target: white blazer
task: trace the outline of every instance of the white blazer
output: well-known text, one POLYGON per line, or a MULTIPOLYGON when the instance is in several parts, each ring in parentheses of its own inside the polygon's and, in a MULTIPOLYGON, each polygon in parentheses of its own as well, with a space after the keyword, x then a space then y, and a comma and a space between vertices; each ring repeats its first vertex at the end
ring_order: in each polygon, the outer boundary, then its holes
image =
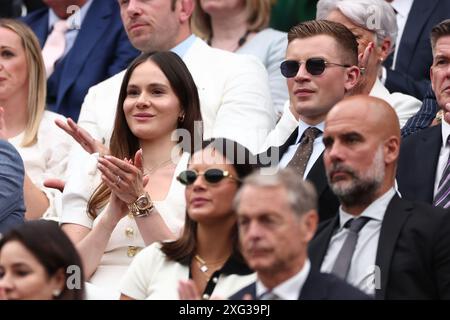
POLYGON ((375 97, 382 99, 389 103, 395 111, 399 119, 399 123, 401 128, 405 125, 408 119, 417 113, 423 103, 414 97, 398 92, 390 93, 387 88, 383 85, 379 79, 377 79, 369 95, 375 97))

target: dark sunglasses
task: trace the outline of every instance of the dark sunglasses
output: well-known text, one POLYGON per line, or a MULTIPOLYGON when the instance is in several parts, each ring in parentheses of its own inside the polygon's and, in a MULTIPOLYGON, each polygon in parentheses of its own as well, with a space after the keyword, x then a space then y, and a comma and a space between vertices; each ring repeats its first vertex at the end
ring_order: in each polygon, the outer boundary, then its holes
MULTIPOLYGON (((306 60, 305 65, 307 72, 313 75, 318 75, 322 74, 327 66, 332 65, 348 68, 351 65, 344 65, 325 61, 323 58, 310 58, 306 60)), ((287 60, 282 62, 280 66, 281 72, 284 77, 289 78, 295 77, 299 70, 300 66, 303 62, 294 60, 287 60)))
POLYGON ((182 172, 178 175, 177 180, 184 185, 188 186, 194 183, 198 177, 198 176, 203 175, 205 180, 209 183, 215 184, 219 182, 225 178, 230 178, 235 180, 240 181, 239 179, 233 176, 227 171, 219 169, 209 169, 202 173, 199 173, 193 170, 186 170, 182 172))

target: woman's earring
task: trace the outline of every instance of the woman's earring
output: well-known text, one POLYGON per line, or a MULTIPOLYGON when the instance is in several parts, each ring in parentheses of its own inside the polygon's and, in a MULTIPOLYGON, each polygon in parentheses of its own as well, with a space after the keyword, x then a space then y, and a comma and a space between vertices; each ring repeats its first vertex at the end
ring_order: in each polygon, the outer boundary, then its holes
POLYGON ((183 114, 178 117, 178 121, 181 123, 184 122, 185 116, 184 112, 183 114))

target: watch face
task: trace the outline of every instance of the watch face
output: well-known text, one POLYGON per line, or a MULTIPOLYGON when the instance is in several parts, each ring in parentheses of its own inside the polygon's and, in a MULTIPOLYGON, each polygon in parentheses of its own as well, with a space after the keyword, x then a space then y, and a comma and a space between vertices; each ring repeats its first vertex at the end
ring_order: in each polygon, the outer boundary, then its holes
POLYGON ((142 196, 144 197, 139 198, 136 202, 137 207, 140 209, 147 209, 149 205, 149 200, 146 196, 142 196))

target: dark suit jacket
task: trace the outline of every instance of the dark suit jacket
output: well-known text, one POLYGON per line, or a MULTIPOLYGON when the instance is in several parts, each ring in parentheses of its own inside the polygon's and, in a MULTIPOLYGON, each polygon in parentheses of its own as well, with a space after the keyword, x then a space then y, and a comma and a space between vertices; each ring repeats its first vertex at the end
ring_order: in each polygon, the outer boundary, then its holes
MULTIPOLYGON (((51 110, 77 120, 83 100, 89 88, 123 70, 139 53, 130 43, 122 25, 119 8, 116 0, 94 0, 85 17, 73 46, 64 59, 63 69, 61 74, 55 106, 51 110)), ((24 18, 24 22, 28 24, 36 34, 42 47, 43 47, 49 33, 48 26, 48 20, 49 10, 45 8, 34 12, 24 18)), ((60 65, 56 64, 55 73, 57 69, 60 65)))
MULTIPOLYGON (((443 209, 432 207, 424 203, 406 201, 395 195, 388 206, 382 223, 376 256, 376 263, 380 271, 380 288, 376 288, 375 299, 450 299, 450 213, 443 209)), ((337 215, 335 219, 329 220, 311 242, 309 248, 309 256, 313 270, 319 270, 321 266, 331 238, 335 229, 339 223, 339 219, 337 215)))
POLYGON ((398 188, 403 198, 413 201, 421 201, 432 204, 433 200, 434 185, 436 176, 436 171, 442 142, 441 125, 437 125, 415 133, 407 137, 403 140, 401 145, 397 173, 397 178, 398 188))
POLYGON ((425 95, 429 85, 430 81, 429 69, 432 64, 432 54, 430 40, 431 29, 437 24, 443 20, 450 18, 450 1, 446 0, 415 0, 412 6, 408 16, 399 46, 396 65, 396 70, 390 70, 390 66, 392 62, 393 52, 386 62, 387 76, 385 85, 390 92, 402 92, 416 97, 422 100, 425 95))
POLYGON ((0 234, 4 234, 13 227, 24 222, 24 218, 25 208, 23 194, 24 168, 23 162, 17 150, 8 142, 4 140, 0 140, 0 234))
MULTIPOLYGON (((323 160, 323 153, 317 160, 307 175, 306 179, 313 183, 316 189, 318 195, 319 217, 321 222, 334 217, 338 211, 339 205, 339 201, 328 185, 323 160)), ((258 162, 262 166, 271 165, 265 160, 268 159, 275 160, 279 162, 290 146, 295 144, 298 134, 298 130, 296 129, 281 147, 270 147, 265 153, 258 155, 258 162)))
MULTIPOLYGON (((298 298, 300 300, 367 300, 371 298, 358 289, 335 277, 334 275, 316 272, 311 271, 306 280, 298 298)), ((250 294, 256 300, 256 284, 252 283, 231 296, 228 300, 242 300, 245 294, 250 294)))

